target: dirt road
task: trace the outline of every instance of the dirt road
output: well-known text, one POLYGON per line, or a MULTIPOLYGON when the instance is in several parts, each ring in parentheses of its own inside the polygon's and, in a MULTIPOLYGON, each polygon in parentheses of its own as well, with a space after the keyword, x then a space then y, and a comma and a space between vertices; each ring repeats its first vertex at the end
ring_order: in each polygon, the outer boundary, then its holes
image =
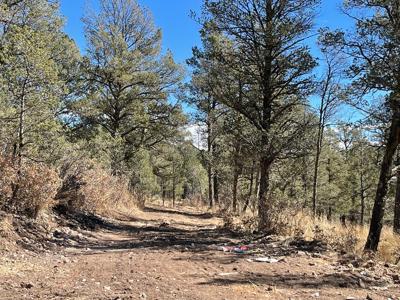
POLYGON ((122 216, 118 222, 105 222, 97 226, 95 230, 65 229, 53 233, 57 245, 51 250, 35 255, 23 250, 0 259, 0 299, 179 299, 393 299, 400 299, 400 290, 393 286, 374 286, 370 283, 363 283, 351 272, 339 268, 337 258, 333 252, 320 255, 305 253, 301 251, 283 251, 272 244, 264 253, 233 253, 220 251, 220 247, 226 244, 239 245, 241 239, 225 231, 218 229, 222 223, 220 219, 206 213, 200 213, 187 209, 169 209, 153 206, 134 216, 122 216), (270 257, 278 258, 269 262, 255 262, 255 258, 265 256, 270 249, 270 257))

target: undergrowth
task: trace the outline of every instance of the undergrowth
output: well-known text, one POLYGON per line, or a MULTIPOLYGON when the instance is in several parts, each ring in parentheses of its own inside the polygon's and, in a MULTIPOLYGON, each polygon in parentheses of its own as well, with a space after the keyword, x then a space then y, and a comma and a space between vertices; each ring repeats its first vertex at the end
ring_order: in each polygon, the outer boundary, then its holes
POLYGON ((111 216, 115 211, 126 212, 132 212, 139 204, 139 197, 129 190, 129 182, 125 177, 109 175, 111 173, 92 161, 78 160, 66 160, 59 169, 49 167, 43 164, 24 161, 20 166, 10 157, 0 156, 0 210, 27 216, 32 218, 37 219, 42 211, 47 211, 56 206, 62 206, 67 210, 93 213, 107 216, 111 216))
MULTIPOLYGON (((270 221, 272 225, 272 232, 278 235, 297 238, 301 238, 307 240, 317 240, 325 242, 333 249, 339 252, 344 252, 362 256, 364 255, 364 247, 368 234, 369 229, 368 225, 350 224, 343 226, 339 221, 330 221, 326 219, 318 218, 314 218, 309 214, 300 209, 286 208, 282 208, 270 212, 270 221)), ((400 255, 400 236, 394 233, 391 227, 384 226, 382 233, 378 251, 375 255, 376 258, 389 263, 399 263, 400 255)), ((224 216, 225 226, 233 230, 245 233, 252 233, 257 232, 257 226, 258 222, 256 216, 247 214, 238 217, 228 213, 224 216)))

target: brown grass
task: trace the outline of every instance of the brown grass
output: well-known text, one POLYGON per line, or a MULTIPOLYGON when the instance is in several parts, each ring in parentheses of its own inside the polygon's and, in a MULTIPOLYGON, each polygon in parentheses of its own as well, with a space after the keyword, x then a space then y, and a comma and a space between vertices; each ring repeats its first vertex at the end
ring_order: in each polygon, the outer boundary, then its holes
POLYGON ((14 233, 12 222, 12 216, 8 214, 2 213, 0 216, 0 237, 7 238, 8 238, 14 235, 15 231, 14 233))
MULTIPOLYGON (((363 226, 354 224, 348 224, 344 226, 338 221, 329 221, 325 218, 321 219, 312 217, 309 213, 305 212, 300 209, 279 207, 280 209, 271 210, 270 215, 273 232, 282 236, 303 238, 307 240, 321 240, 325 242, 337 251, 343 251, 361 256, 364 255, 364 246, 368 235, 369 227, 367 223, 363 226)), ((391 227, 385 226, 384 225, 378 251, 375 256, 378 259, 385 262, 398 264, 400 257, 400 235, 395 234, 391 227)), ((226 226, 236 231, 240 231, 250 233, 257 229, 257 216, 249 213, 237 217, 227 213, 222 216, 226 226)))
POLYGON ((12 163, 12 158, 0 157, 0 206, 6 206, 6 209, 13 212, 25 214, 31 217, 36 218, 42 210, 46 209, 52 205, 54 201, 54 197, 60 185, 60 181, 56 171, 42 164, 25 162, 19 167, 12 163))
POLYGON ((98 214, 106 216, 111 216, 113 212, 131 212, 136 209, 138 202, 138 197, 129 191, 129 184, 127 179, 117 176, 111 176, 108 172, 93 162, 85 161, 69 167, 69 169, 64 171, 62 175, 63 180, 63 184, 57 196, 58 199, 71 210, 84 211, 98 214))
MULTIPOLYGON (((288 221, 284 231, 285 234, 291 236, 301 236, 307 239, 318 239, 326 241, 326 242, 337 250, 342 250, 359 255, 363 255, 363 250, 367 237, 369 229, 368 225, 347 225, 347 227, 343 226, 339 221, 329 221, 325 219, 315 219, 311 216, 301 212, 298 213, 289 215, 291 216, 285 219, 288 221)), ((377 255, 377 258, 386 262, 396 263, 400 255, 400 236, 393 233, 392 228, 385 226, 383 229, 380 244, 377 255)))
POLYGON ((3 205, 11 198, 12 194, 12 184, 16 179, 16 173, 11 162, 11 159, 9 159, 5 157, 0 155, 0 207, 3 205))

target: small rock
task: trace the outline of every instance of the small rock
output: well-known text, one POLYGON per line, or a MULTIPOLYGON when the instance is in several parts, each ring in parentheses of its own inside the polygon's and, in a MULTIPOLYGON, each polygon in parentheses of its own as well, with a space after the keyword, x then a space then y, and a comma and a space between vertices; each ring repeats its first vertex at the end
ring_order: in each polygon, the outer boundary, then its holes
POLYGON ((359 286, 364 289, 366 288, 366 286, 363 280, 361 279, 359 279, 359 286))
POLYGON ((64 264, 67 264, 71 262, 68 258, 64 258, 63 261, 64 264))
POLYGON ((320 297, 320 293, 318 292, 315 293, 311 295, 313 298, 319 298, 320 297))
POLYGON ((392 274, 392 279, 396 282, 400 281, 400 275, 398 274, 392 274))
POLYGON ((375 266, 375 262, 372 260, 367 261, 365 264, 363 264, 364 269, 365 268, 373 268, 371 267, 375 266))
POLYGON ((145 293, 141 293, 140 296, 141 299, 147 299, 147 295, 145 293))
POLYGON ((34 287, 35 286, 31 283, 21 283, 21 287, 26 289, 30 289, 34 287))

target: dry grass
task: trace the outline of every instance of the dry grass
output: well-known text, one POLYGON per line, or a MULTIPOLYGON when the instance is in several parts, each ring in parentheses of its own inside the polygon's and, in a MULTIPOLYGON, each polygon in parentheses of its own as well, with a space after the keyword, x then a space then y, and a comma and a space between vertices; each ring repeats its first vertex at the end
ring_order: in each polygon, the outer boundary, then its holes
POLYGON ((68 209, 75 211, 84 211, 106 216, 112 216, 113 212, 131 212, 138 207, 138 197, 129 191, 129 184, 127 179, 117 176, 110 175, 108 171, 104 169, 92 162, 88 161, 69 166, 62 173, 62 177, 63 183, 57 197, 68 209))
POLYGON ((2 213, 0 216, 0 237, 7 238, 8 238, 14 235, 15 234, 12 223, 12 215, 2 213))
MULTIPOLYGON (((288 220, 283 233, 292 236, 301 236, 307 239, 318 239, 326 241, 326 242, 337 250, 342 250, 360 255, 363 255, 363 250, 369 229, 367 225, 351 225, 343 226, 339 221, 329 221, 325 219, 315 219, 309 215, 299 212, 298 213, 289 215, 291 216, 285 219, 288 220)), ((377 255, 378 258, 386 262, 396 263, 400 256, 400 236, 393 233, 392 229, 388 227, 384 227, 382 233, 379 249, 377 255)))
POLYGON ((11 197, 12 195, 12 185, 14 181, 15 183, 16 177, 16 172, 11 162, 11 159, 5 157, 0 155, 0 206, 5 204, 11 197))
POLYGON ((60 184, 60 180, 56 171, 42 164, 36 163, 24 162, 19 168, 12 162, 12 158, 0 156, 0 207, 6 206, 7 210, 17 213, 25 214, 36 219, 40 212, 50 207, 53 203, 54 197, 60 184))
MULTIPOLYGON (((344 226, 338 221, 329 221, 325 218, 321 219, 318 218, 314 219, 311 215, 299 209, 279 207, 279 209, 271 210, 270 215, 273 232, 282 236, 303 238, 307 240, 322 240, 338 251, 343 251, 361 256, 364 255, 363 251, 369 230, 368 224, 364 225, 365 226, 348 224, 344 226)), ((385 262, 398 264, 400 260, 400 235, 396 235, 390 227, 384 225, 378 251, 375 256, 378 259, 385 262)), ((248 213, 239 217, 227 213, 223 215, 225 226, 235 230, 250 233, 257 229, 258 219, 256 215, 248 213)))
MULTIPOLYGON (((4 213, 5 212, 0 212, 0 252, 5 251, 9 251, 15 248, 16 246, 17 235, 14 229, 13 224, 13 219, 12 215, 4 213)), ((1 273, 1 262, 0 264, 0 275, 1 273)))
POLYGON ((21 174, 16 182, 18 185, 18 190, 15 194, 15 199, 13 204, 16 212, 27 214, 27 215, 36 219, 39 215, 39 213, 53 206, 54 204, 54 198, 60 185, 60 180, 56 171, 42 164, 25 164, 21 171, 21 174))

